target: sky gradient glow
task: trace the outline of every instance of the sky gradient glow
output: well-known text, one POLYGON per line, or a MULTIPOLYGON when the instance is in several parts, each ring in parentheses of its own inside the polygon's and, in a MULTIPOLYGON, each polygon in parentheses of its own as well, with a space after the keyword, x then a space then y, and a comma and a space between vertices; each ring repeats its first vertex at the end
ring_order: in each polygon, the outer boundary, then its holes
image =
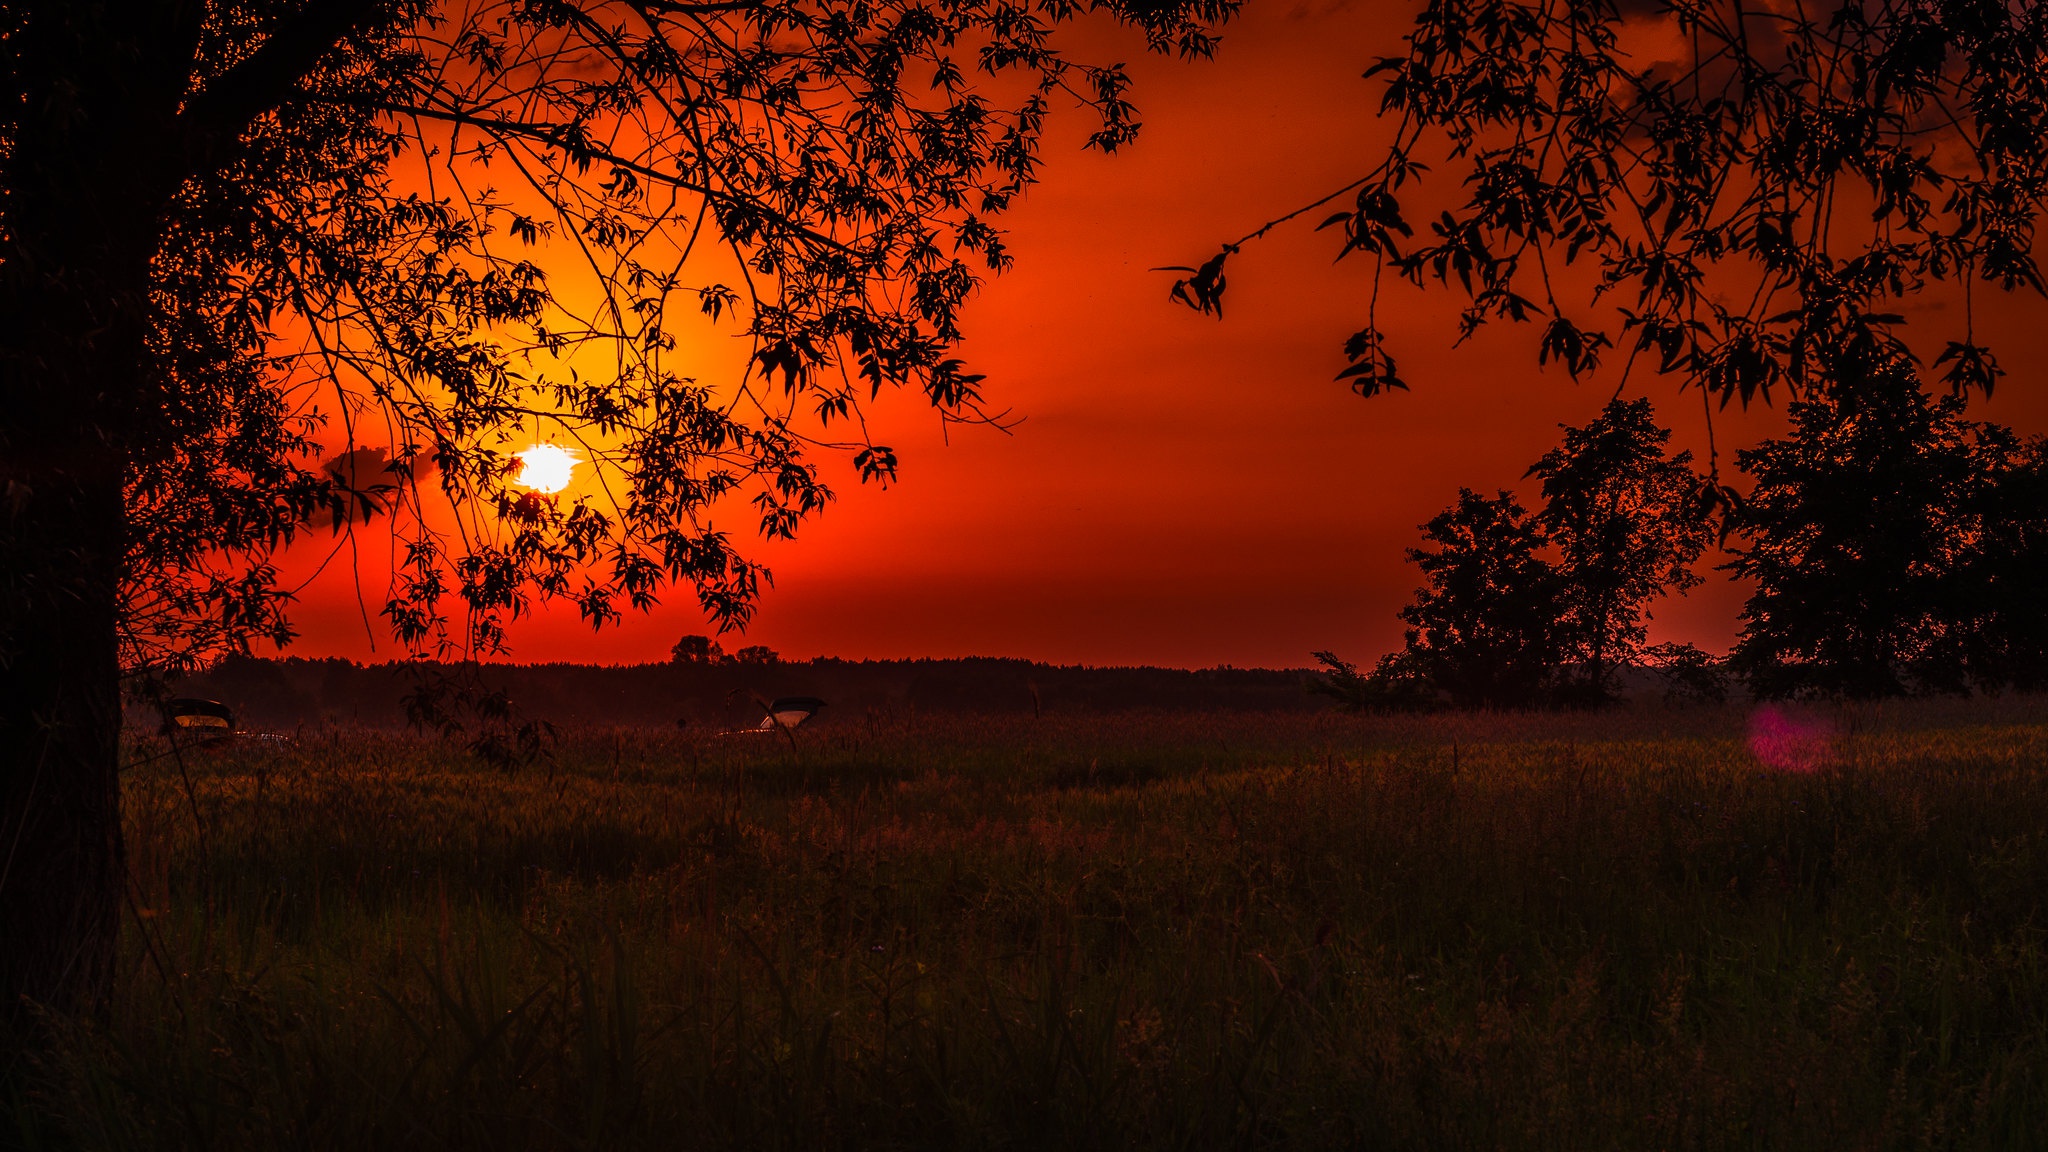
MULTIPOLYGON (((1418 581, 1402 552, 1459 487, 1520 487, 1523 469, 1555 443, 1559 422, 1584 423, 1613 395, 1613 382, 1581 384, 1534 368, 1534 329, 1498 327, 1454 351, 1456 296, 1404 293, 1395 305, 1396 353, 1416 391, 1361 401, 1335 381, 1344 337, 1360 326, 1367 264, 1331 261, 1337 244, 1308 218, 1280 230, 1233 261, 1225 322, 1167 304, 1171 276, 1148 269, 1202 260, 1220 243, 1344 184, 1372 164, 1381 146, 1377 86, 1358 75, 1375 55, 1394 49, 1400 17, 1377 5, 1253 3, 1210 63, 1145 58, 1137 42, 1119 38, 1103 54, 1130 61, 1146 128, 1138 144, 1113 158, 1080 151, 1077 116, 1050 133, 1042 184, 1005 220, 1018 266, 986 288, 967 313, 966 360, 988 376, 988 398, 1021 420, 1012 430, 942 428, 915 395, 885 396, 869 419, 903 458, 903 479, 885 491, 856 483, 842 460, 829 467, 840 501, 792 544, 752 545, 776 574, 744 643, 766 644, 788 657, 1016 656, 1060 663, 1302 666, 1322 647, 1363 663, 1400 644, 1398 611, 1418 581)), ((353 570, 346 551, 300 591, 297 655, 396 658, 375 617, 384 586, 365 539, 353 570)), ((608 663, 662 660, 680 634, 707 631, 686 590, 656 611, 595 635, 568 609, 512 628, 515 659, 608 663)), ((1995 300, 1988 316, 2010 376, 1977 415, 2039 434, 2048 424, 2040 376, 2040 299, 1995 300)), ((1742 590, 1714 572, 1705 588, 1658 609, 1652 635, 1721 650, 1733 639, 1742 590)), ((1681 444, 1705 451, 1698 396, 1645 376, 1629 392, 1652 397, 1681 444)), ((1727 413, 1715 425, 1722 457, 1783 427, 1776 412, 1727 413)), ((286 574, 303 580, 335 544, 318 532, 287 557, 286 574)))

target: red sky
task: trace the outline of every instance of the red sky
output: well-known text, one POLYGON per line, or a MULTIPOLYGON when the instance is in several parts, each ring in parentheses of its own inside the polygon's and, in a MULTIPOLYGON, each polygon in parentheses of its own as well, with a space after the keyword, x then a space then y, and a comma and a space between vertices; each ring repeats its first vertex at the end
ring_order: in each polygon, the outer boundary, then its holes
MULTIPOLYGON (((1386 5, 1254 0, 1210 63, 1150 59, 1129 39, 1106 50, 1130 62, 1145 126, 1140 142, 1111 158, 1079 151, 1078 115, 1055 127, 1040 185, 1006 220, 1017 268, 989 285, 968 311, 965 358, 988 377, 988 398, 1023 419, 1011 432, 941 427, 916 396, 885 397, 871 419, 903 458, 903 480, 884 491, 839 475, 839 502, 791 543, 753 545, 776 573, 749 633, 724 644, 764 643, 788 657, 1016 656, 1061 663, 1303 666, 1322 647, 1364 662, 1400 643, 1398 611, 1417 583, 1402 551, 1459 487, 1509 487, 1556 440, 1558 423, 1588 421, 1612 394, 1613 382, 1579 385, 1533 367, 1533 329, 1500 327, 1453 351, 1454 295, 1401 296, 1391 327, 1411 393, 1360 400, 1335 381, 1343 338, 1362 324, 1365 262, 1333 263, 1334 240, 1297 221, 1233 260, 1225 322, 1167 304, 1170 276, 1148 268, 1203 260, 1222 242, 1346 183, 1372 164, 1383 141, 1375 86, 1358 75, 1399 33, 1386 5)), ((659 661, 679 634, 707 631, 686 590, 658 610, 595 635, 569 611, 520 622, 510 635, 517 660, 659 661)), ((389 658, 399 653, 364 622, 352 573, 339 561, 302 589, 294 654, 389 658)), ((1976 416, 2048 431, 2048 406, 2038 380, 2038 298, 1998 302, 2008 380, 1976 416)), ((1652 636, 1726 648, 1744 591, 1713 573, 1707 586, 1659 608, 1652 636)), ((1629 392, 1650 395, 1682 444, 1704 447, 1698 398, 1647 376, 1629 392)), ((1722 455, 1782 427, 1776 413, 1725 413, 1716 424, 1722 455)), ((287 573, 307 573, 333 543, 317 533, 286 560, 287 573)), ((383 579, 364 568, 363 597, 375 626, 383 579)))

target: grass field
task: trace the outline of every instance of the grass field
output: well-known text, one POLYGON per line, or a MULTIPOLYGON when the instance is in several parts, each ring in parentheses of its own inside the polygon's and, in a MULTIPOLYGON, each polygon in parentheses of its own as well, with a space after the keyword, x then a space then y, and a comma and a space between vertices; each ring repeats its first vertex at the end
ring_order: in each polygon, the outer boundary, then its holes
POLYGON ((2037 698, 1814 713, 1819 735, 1786 771, 1759 762, 1743 709, 1395 720, 1246 714, 846 719, 780 740, 626 732, 568 733, 552 761, 504 774, 432 741, 349 733, 154 762, 128 776, 134 893, 115 1005, 103 1023, 57 1023, 27 1094, 3 1103, 9 1139, 49 1148, 327 1149, 924 1148, 2037 1148, 2048 1146, 2048 703, 2037 698))

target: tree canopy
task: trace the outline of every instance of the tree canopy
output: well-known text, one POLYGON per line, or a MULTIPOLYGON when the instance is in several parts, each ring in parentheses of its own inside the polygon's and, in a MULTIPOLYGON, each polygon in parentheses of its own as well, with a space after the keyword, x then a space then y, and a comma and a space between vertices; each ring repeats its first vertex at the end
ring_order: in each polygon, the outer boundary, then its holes
POLYGON ((568 597, 595 623, 681 583, 722 623, 744 622, 763 573, 732 536, 737 504, 760 534, 786 537, 833 497, 816 450, 844 450, 861 480, 893 478, 897 455, 866 435, 860 406, 886 388, 912 387, 950 419, 981 419, 981 379, 954 354, 960 309, 982 276, 1009 262, 995 218, 1033 180, 1044 119, 1064 100, 1095 115, 1090 145, 1113 150, 1138 131, 1121 68, 1070 59, 1054 43, 1054 26, 1095 10, 1137 26, 1153 48, 1204 55, 1233 3, 984 5, 483 0, 463 4, 314 2, 193 7, 187 92, 197 98, 169 120, 227 101, 205 162, 167 188, 148 312, 156 418, 138 422, 137 532, 128 585, 134 661, 169 661, 289 626, 260 554, 315 515, 389 514, 404 538, 402 579, 383 610, 406 642, 490 651, 533 594, 568 597), (601 475, 558 503, 528 497, 509 485, 510 453, 535 439, 575 446, 601 475), (383 461, 343 484, 314 465, 321 445, 383 453, 383 461), (713 329, 744 341, 744 355, 706 354, 713 329), (445 633, 452 595, 468 628, 445 633), (438 497, 458 515, 431 516, 423 504, 438 497))
POLYGON ((1741 519, 1746 543, 1730 567, 1756 584, 1731 661, 1759 696, 1830 695, 1866 698, 1901 694, 2039 687, 2048 681, 2048 631, 2041 593, 2048 554, 2048 441, 2024 442, 2000 426, 1966 420, 1958 397, 1928 398, 1909 375, 1900 374, 1889 393, 1867 390, 1854 404, 1794 403, 1792 435, 1766 441, 1738 458, 1755 483, 1741 519))
POLYGON ((1545 539, 1509 491, 1489 498, 1462 488, 1455 503, 1422 526, 1427 546, 1407 552, 1427 582, 1400 614, 1408 626, 1405 649, 1383 670, 1392 677, 1417 679, 1461 706, 1528 707, 1545 702, 1563 654, 1556 625, 1565 591, 1555 568, 1539 555, 1545 539))
POLYGON ((0 372, 10 402, 0 412, 0 835, 10 846, 0 885, 0 1013, 28 996, 60 1002, 100 986, 121 880, 116 748, 122 670, 175 668, 292 630, 274 553, 307 528, 389 518, 398 573, 378 608, 408 650, 467 657, 499 649, 507 622, 543 598, 567 599, 596 624, 682 585, 722 624, 744 623, 764 576, 733 527, 786 537, 833 498, 821 460, 841 455, 863 481, 895 476, 896 453, 867 434, 862 407, 889 389, 917 392, 947 419, 985 419, 979 376, 956 354, 960 310, 981 278, 1009 263, 996 219, 1034 179, 1047 118, 1069 103, 1091 115, 1090 146, 1115 150, 1139 130, 1123 70, 1064 52, 1057 28, 1086 19, 1124 24, 1155 51, 1204 56, 1236 0, 855 0, 0 0, 0 372), (584 459, 588 477, 556 498, 515 485, 516 453, 538 442, 584 459))
POLYGON ((1647 374, 1695 394, 1709 433, 1703 509, 1750 536, 1735 568, 1760 580, 1738 655, 1756 690, 1858 694, 2033 684, 2039 621, 2002 590, 2026 583, 2038 522, 2016 493, 2036 481, 2005 430, 1962 419, 1968 402, 1992 396, 2005 373, 1977 304, 1988 292, 2043 294, 2036 244, 2048 184, 2048 9, 2032 3, 1747 0, 1425 0, 1405 35, 1404 49, 1369 64, 1389 144, 1353 181, 1181 268, 1172 299, 1220 317, 1230 263, 1250 244, 1296 218, 1330 228, 1340 256, 1371 261, 1371 284, 1337 376, 1364 397, 1411 387, 1382 313, 1395 289, 1448 290, 1459 299, 1459 339, 1498 321, 1530 326, 1532 360, 1621 393, 1647 374), (1744 455, 1760 504, 1753 512, 1722 472, 1712 436, 1715 413, 1731 405, 1792 401, 1796 434, 1744 455), (1825 520, 1832 553, 1798 534, 1820 531, 1824 517, 1868 514, 1904 517, 1896 531, 1825 520), (1851 457, 1904 486, 1890 495, 1862 487, 1845 465, 1851 457), (1972 558, 1936 578, 1949 553, 1972 558), (1930 407, 1920 392, 1947 393, 1951 402, 1930 407))
MULTIPOLYGON (((1426 582, 1400 614, 1406 625, 1403 650, 1383 658, 1369 677, 1329 653, 1316 653, 1330 670, 1319 689, 1358 710, 1397 710, 1424 707, 1444 698, 1458 706, 1512 707, 1601 705, 1614 697, 1621 668, 1646 663, 1701 682, 1696 651, 1649 647, 1645 622, 1652 602, 1672 592, 1683 593, 1702 582, 1692 568, 1710 541, 1705 480, 1692 470, 1690 453, 1667 454, 1668 431, 1655 425, 1648 400, 1613 401, 1585 427, 1564 426, 1561 444, 1530 466, 1527 475, 1541 477, 1544 502, 1532 516, 1504 489, 1490 498, 1462 488, 1455 502, 1421 527, 1427 546, 1407 550, 1426 582)), ((1699 685, 1673 684, 1694 693, 1699 685)))
POLYGON ((1648 604, 1671 592, 1685 593, 1703 581, 1693 568, 1713 537, 1705 514, 1708 492, 1693 469, 1691 452, 1666 453, 1670 432, 1656 425, 1649 400, 1611 401, 1588 426, 1563 428, 1562 443, 1529 468, 1528 475, 1540 478, 1545 502, 1534 521, 1554 550, 1561 587, 1557 627, 1565 655, 1576 675, 1561 691, 1579 703, 1601 703, 1613 697, 1617 670, 1640 659, 1646 652, 1648 604))
POLYGON ((1428 0, 1406 36, 1406 50, 1370 66, 1392 142, 1380 161, 1345 188, 1243 236, 1174 284, 1175 299, 1220 315, 1228 260, 1279 224, 1343 200, 1320 224, 1340 232, 1339 254, 1372 260, 1375 280, 1339 376, 1364 396, 1408 387, 1379 314, 1386 275, 1460 292, 1464 335, 1498 319, 1534 325, 1537 364, 1558 363, 1575 379, 1598 373, 1610 351, 1625 352, 1621 382, 1640 367, 1674 378, 1708 406, 1876 388, 1900 366, 1927 372, 1956 395, 1990 395, 2004 371, 1976 322, 1976 289, 2042 291, 2034 240, 2048 181, 2048 13, 2038 5, 1978 2, 1763 4, 1734 0, 1428 0), (1948 330, 1915 346, 1903 337, 1900 301, 1941 284, 1957 299, 1948 330))

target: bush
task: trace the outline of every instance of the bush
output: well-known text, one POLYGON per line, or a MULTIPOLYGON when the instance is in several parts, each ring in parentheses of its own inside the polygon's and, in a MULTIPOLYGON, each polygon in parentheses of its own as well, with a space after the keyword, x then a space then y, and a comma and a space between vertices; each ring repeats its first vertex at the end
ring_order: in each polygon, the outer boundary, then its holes
POLYGON ((721 645, 704 635, 685 635, 671 649, 672 662, 681 665, 703 665, 720 663, 725 655, 721 645))

